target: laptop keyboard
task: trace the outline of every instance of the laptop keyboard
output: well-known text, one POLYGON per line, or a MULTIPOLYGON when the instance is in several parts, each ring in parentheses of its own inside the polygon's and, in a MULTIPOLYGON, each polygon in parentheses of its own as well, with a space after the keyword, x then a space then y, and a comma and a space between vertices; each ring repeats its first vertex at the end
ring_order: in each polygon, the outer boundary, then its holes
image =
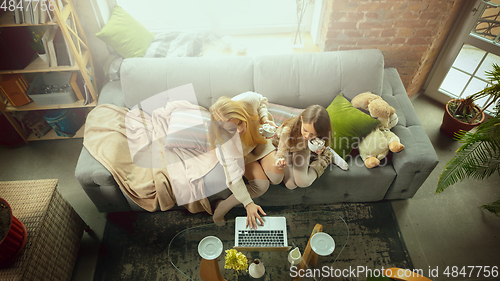
POLYGON ((283 230, 239 230, 238 235, 239 247, 284 247, 284 239, 283 230))

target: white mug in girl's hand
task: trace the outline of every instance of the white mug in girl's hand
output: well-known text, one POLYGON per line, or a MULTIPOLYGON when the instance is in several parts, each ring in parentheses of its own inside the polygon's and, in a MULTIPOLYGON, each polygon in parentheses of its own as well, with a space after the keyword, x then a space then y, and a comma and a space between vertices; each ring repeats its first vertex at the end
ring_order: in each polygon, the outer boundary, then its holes
POLYGON ((319 138, 313 138, 308 141, 308 146, 311 151, 314 152, 318 151, 324 148, 325 142, 325 141, 319 138))
POLYGON ((267 123, 265 124, 263 124, 259 129, 259 133, 261 133, 264 137, 269 138, 273 137, 275 135, 276 131, 276 127, 273 126, 267 123))

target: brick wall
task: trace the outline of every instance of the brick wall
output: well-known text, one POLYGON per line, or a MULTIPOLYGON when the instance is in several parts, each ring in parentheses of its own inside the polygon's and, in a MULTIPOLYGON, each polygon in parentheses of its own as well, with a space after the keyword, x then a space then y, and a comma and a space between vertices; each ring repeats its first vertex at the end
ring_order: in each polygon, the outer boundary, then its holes
POLYGON ((386 67, 393 67, 397 69, 410 97, 418 92, 422 87, 442 47, 466 0, 328 0, 322 34, 324 39, 320 45, 321 51, 329 51, 363 49, 379 49, 384 53, 386 67))

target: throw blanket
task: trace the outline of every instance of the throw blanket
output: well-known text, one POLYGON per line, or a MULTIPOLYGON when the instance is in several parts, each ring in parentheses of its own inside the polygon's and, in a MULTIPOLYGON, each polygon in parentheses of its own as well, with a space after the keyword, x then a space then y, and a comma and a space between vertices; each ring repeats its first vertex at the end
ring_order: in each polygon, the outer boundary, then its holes
POLYGON ((186 101, 176 101, 154 111, 151 116, 137 109, 130 110, 126 108, 108 104, 99 105, 89 113, 85 126, 84 145, 93 157, 109 170, 115 180, 123 191, 138 205, 144 209, 151 212, 159 209, 163 211, 172 208, 177 201, 176 198, 182 197, 182 205, 193 213, 204 211, 212 214, 212 210, 203 190, 203 178, 217 163, 217 159, 214 154, 193 149, 177 148, 165 148, 162 142, 168 130, 168 125, 172 111, 178 108, 203 109, 186 101))

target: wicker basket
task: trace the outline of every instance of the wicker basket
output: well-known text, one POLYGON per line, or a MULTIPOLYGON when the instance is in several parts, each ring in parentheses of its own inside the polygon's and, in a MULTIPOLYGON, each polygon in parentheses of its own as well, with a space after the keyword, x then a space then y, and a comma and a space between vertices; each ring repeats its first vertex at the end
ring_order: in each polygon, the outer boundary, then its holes
POLYGON ((71 280, 73 270, 76 260, 83 232, 87 226, 56 188, 58 180, 30 180, 24 181, 0 182, 0 196, 9 202, 14 215, 25 224, 28 231, 28 240, 24 249, 18 257, 10 263, 0 268, 0 280, 71 280))

